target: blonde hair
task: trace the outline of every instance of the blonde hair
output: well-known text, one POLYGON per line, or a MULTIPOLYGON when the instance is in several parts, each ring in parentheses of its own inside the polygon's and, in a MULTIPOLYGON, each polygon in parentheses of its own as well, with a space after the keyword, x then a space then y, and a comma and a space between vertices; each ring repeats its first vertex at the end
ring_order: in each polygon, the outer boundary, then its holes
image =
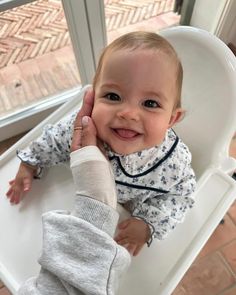
POLYGON ((176 98, 175 108, 181 107, 181 95, 183 75, 183 70, 182 65, 178 57, 176 52, 170 43, 166 39, 159 35, 155 33, 151 32, 140 31, 136 31, 123 35, 116 39, 106 47, 104 49, 100 57, 99 61, 94 78, 93 82, 93 86, 94 90, 99 78, 105 58, 109 53, 120 50, 125 49, 135 50, 138 49, 149 49, 154 50, 161 51, 169 56, 176 64, 176 87, 177 91, 176 98))

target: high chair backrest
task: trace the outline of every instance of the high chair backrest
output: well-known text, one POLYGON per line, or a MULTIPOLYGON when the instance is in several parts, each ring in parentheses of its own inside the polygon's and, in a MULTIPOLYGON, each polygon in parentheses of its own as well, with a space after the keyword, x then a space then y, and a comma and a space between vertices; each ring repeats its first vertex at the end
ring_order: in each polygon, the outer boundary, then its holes
POLYGON ((230 139, 236 129, 236 58, 227 46, 217 38, 211 34, 200 29, 189 27, 176 27, 165 30, 161 33, 173 46, 176 50, 182 62, 184 73, 182 96, 183 107, 186 111, 184 119, 173 128, 189 147, 193 155, 193 166, 198 177, 202 174, 208 166, 220 167, 227 156, 230 139))
MULTIPOLYGON (((150 294, 167 295, 171 294, 176 286, 228 209, 236 194, 236 184, 230 176, 218 169, 208 169, 212 166, 220 165, 226 156, 228 144, 235 128, 236 92, 235 86, 236 66, 235 58, 224 44, 208 33, 197 29, 186 27, 177 27, 163 31, 163 35, 174 45, 182 61, 184 69, 183 105, 187 112, 186 116, 182 122, 176 126, 177 132, 189 146, 193 154, 193 165, 199 177, 205 169, 207 171, 198 182, 198 186, 195 196, 196 204, 186 217, 185 222, 181 224, 163 241, 154 240, 150 248, 144 247, 140 255, 133 260, 130 269, 124 277, 117 295, 137 295, 150 294)), ((84 91, 78 91, 75 96, 32 130, 0 157, 0 232, 1 236, 0 249, 0 278, 7 286, 13 294, 17 294, 18 287, 27 279, 38 274, 39 268, 37 261, 41 253, 42 241, 42 232, 41 217, 44 212, 57 209, 69 210, 73 209, 75 190, 69 165, 53 167, 47 171, 46 177, 34 182, 32 189, 19 206, 11 206, 4 193, 8 190, 8 181, 14 178, 20 161, 16 156, 16 150, 25 147, 42 133, 42 128, 47 124, 54 124, 67 114, 77 109, 84 95, 84 91)))

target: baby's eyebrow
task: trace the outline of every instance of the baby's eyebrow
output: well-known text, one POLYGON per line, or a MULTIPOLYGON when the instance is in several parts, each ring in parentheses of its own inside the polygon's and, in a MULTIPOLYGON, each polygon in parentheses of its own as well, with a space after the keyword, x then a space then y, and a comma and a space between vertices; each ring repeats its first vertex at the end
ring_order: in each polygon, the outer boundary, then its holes
POLYGON ((118 84, 110 82, 111 83, 108 82, 103 84, 102 83, 101 88, 107 88, 107 87, 119 89, 120 88, 118 84))
POLYGON ((163 92, 159 91, 157 92, 153 91, 149 92, 151 91, 147 91, 144 96, 146 97, 144 98, 150 99, 148 98, 153 98, 157 97, 164 101, 168 101, 167 97, 166 96, 163 92))

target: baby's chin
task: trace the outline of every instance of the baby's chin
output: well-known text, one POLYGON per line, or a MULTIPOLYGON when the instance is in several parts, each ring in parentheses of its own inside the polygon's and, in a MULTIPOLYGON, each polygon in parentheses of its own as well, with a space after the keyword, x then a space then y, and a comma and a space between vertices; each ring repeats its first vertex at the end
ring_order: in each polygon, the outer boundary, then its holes
POLYGON ((149 150, 153 148, 157 148, 161 145, 158 144, 150 146, 148 146, 141 148, 137 148, 128 146, 128 147, 123 146, 119 147, 110 145, 108 144, 104 144, 107 146, 108 146, 111 151, 117 154, 124 156, 126 156, 140 152, 149 150))
POLYGON ((131 147, 124 147, 126 146, 120 147, 116 147, 108 145, 110 147, 111 151, 115 153, 123 156, 127 156, 131 154, 135 154, 134 153, 142 151, 142 149, 139 149, 131 147))
POLYGON ((108 143, 103 141, 103 144, 105 148, 105 150, 107 149, 112 151, 114 153, 126 156, 127 155, 134 153, 137 150, 133 150, 132 148, 132 150, 128 148, 121 148, 111 145, 108 143))

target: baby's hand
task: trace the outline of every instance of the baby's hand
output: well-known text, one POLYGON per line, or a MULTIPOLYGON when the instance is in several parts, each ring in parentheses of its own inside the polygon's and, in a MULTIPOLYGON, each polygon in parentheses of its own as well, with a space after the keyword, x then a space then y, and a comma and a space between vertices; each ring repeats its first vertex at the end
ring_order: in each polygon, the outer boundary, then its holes
POLYGON ((9 182, 10 186, 9 190, 7 191, 6 195, 12 204, 18 204, 20 201, 24 196, 24 194, 30 191, 34 174, 37 168, 35 167, 26 166, 24 163, 21 163, 18 171, 15 178, 9 182))
POLYGON ((150 230, 148 225, 145 221, 134 218, 130 218, 126 220, 125 220, 118 225, 118 231, 119 229, 117 236, 115 237, 115 241, 120 245, 124 246, 129 252, 131 255, 136 256, 140 251, 146 242, 149 240, 150 236, 150 230))

